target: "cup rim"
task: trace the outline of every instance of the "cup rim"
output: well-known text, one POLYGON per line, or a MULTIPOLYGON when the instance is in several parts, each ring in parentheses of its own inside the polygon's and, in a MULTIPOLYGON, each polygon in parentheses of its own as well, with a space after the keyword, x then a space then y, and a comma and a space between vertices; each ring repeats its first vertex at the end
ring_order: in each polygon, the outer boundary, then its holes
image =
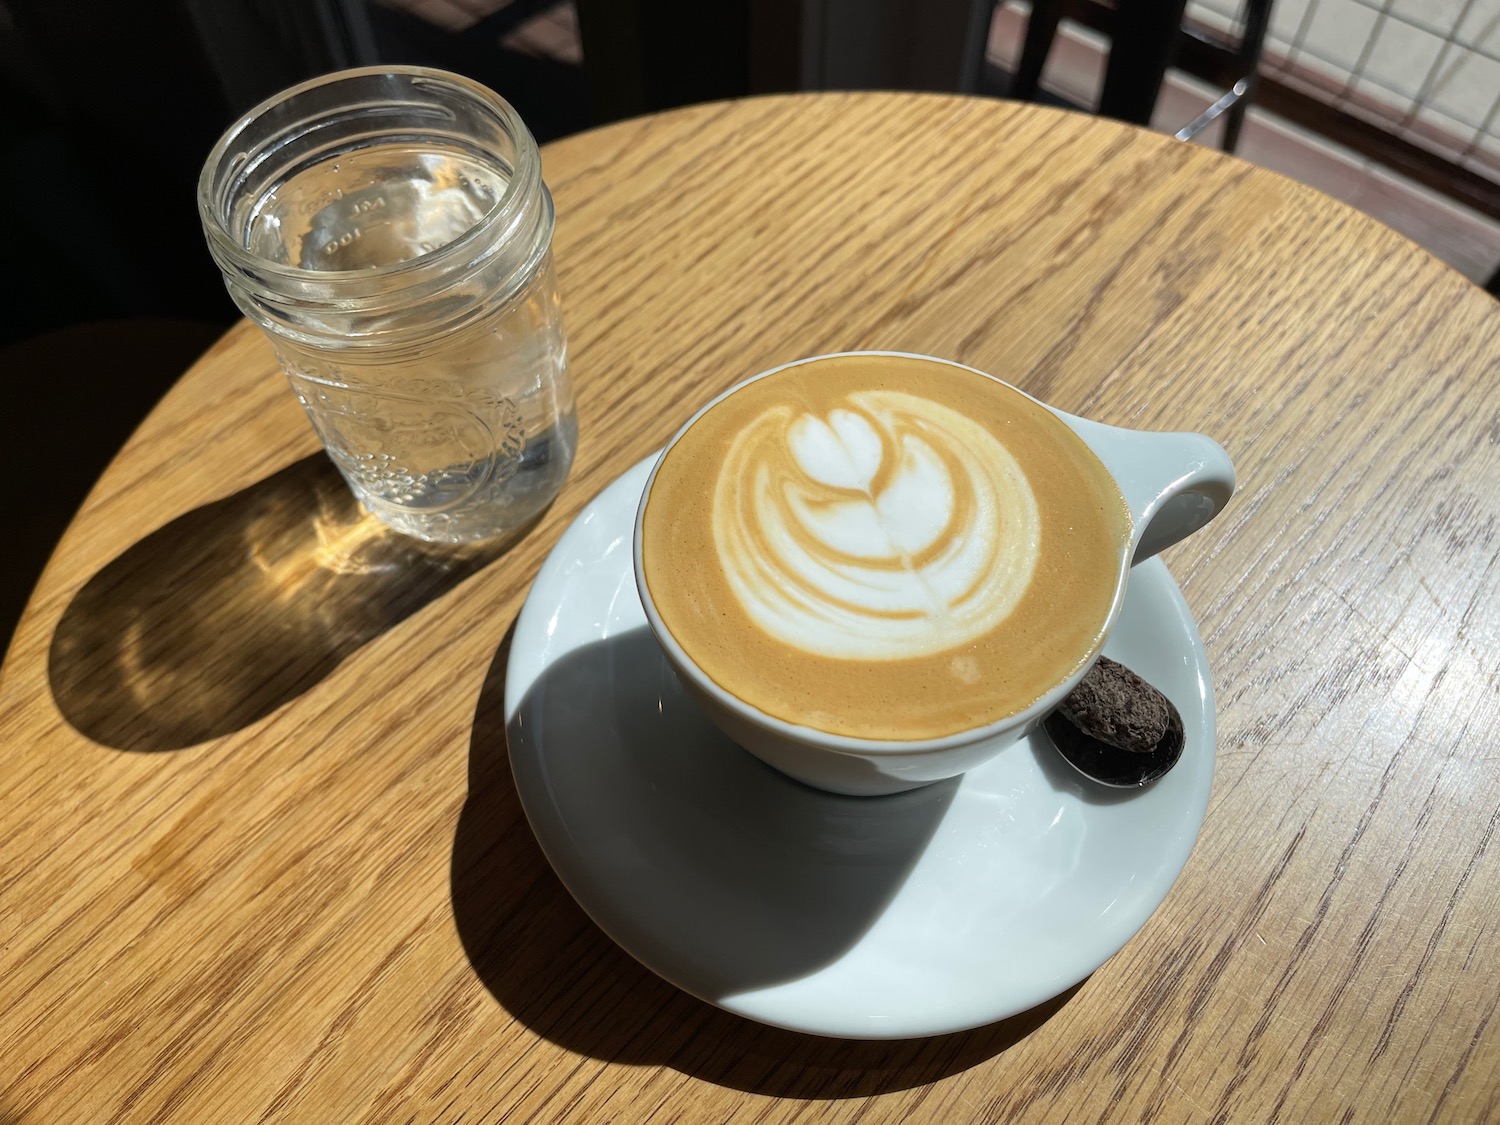
MULTIPOLYGON (((1016 729, 1027 729, 1054 710, 1088 673, 1098 659, 1123 606, 1132 559, 1132 543, 1123 548, 1113 596, 1094 649, 1083 658, 1077 670, 1024 709, 978 727, 934 738, 908 740, 863 738, 829 732, 772 716, 721 687, 686 653, 660 617, 645 578, 641 542, 644 517, 656 476, 669 451, 702 416, 743 387, 792 367, 832 359, 859 356, 887 356, 919 360, 958 368, 997 382, 1049 411, 1066 425, 1075 417, 1039 400, 1000 378, 958 361, 898 350, 870 349, 827 353, 794 360, 752 375, 713 397, 680 426, 659 452, 640 496, 633 528, 632 553, 635 582, 650 628, 676 670, 690 679, 694 685, 746 721, 782 738, 853 756, 934 754, 982 742, 1016 729)), ((1074 431, 1080 441, 1088 442, 1074 431)))

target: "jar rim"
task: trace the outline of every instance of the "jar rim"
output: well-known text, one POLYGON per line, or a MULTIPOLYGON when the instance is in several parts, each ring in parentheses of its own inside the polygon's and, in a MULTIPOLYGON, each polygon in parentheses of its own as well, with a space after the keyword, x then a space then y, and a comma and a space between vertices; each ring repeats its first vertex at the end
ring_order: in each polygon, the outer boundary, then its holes
MULTIPOLYGON (((460 256, 471 263, 473 254, 466 254, 476 243, 493 248, 504 240, 496 237, 497 229, 517 224, 540 183, 539 152, 522 119, 504 98, 479 82, 456 73, 415 65, 379 65, 334 71, 308 80, 271 95, 244 113, 229 126, 211 150, 199 175, 197 199, 200 216, 213 255, 223 264, 301 285, 337 286, 342 282, 386 282, 404 275, 416 276, 437 268, 439 272, 460 256), (514 168, 501 196, 479 220, 450 242, 414 257, 374 267, 340 270, 309 269, 259 256, 235 238, 228 224, 227 189, 237 170, 251 160, 252 149, 230 154, 247 129, 264 115, 315 90, 334 85, 394 75, 445 87, 464 95, 494 115, 516 143, 514 168)), ((327 110, 310 120, 346 113, 360 105, 375 106, 388 99, 375 98, 327 110)), ((270 154, 287 141, 284 130, 257 149, 270 154)))

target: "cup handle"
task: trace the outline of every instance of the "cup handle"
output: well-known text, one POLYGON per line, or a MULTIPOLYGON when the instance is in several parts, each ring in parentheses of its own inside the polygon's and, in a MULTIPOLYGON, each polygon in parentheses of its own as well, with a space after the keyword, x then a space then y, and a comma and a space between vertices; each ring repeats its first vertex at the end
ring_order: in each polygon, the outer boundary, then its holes
POLYGON ((1133 565, 1156 554, 1205 526, 1226 506, 1235 489, 1235 471, 1227 452, 1214 440, 1198 433, 1161 433, 1124 429, 1057 412, 1064 422, 1087 443, 1116 479, 1132 516, 1134 528, 1133 565))

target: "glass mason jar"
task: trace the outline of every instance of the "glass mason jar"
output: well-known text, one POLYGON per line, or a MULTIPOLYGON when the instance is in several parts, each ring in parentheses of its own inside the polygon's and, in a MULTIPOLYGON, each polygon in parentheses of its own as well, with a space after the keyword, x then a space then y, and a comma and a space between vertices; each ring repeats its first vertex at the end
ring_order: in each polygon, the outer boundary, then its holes
POLYGON ((361 501, 392 528, 427 540, 461 542, 507 534, 524 526, 555 498, 571 466, 576 443, 576 419, 550 247, 554 218, 534 139, 509 104, 483 86, 456 75, 413 66, 335 72, 297 86, 257 106, 232 126, 211 152, 199 181, 198 205, 209 248, 238 307, 264 331, 328 453, 361 501))

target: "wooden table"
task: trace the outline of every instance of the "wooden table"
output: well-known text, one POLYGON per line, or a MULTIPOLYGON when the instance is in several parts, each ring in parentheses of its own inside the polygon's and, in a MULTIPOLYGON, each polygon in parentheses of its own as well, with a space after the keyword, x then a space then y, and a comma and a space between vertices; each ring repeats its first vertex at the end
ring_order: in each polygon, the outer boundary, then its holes
POLYGON ((188 372, 114 462, 61 543, 19 629, 0 682, 5 778, 0 856, 0 1122, 829 1121, 1475 1122, 1500 1117, 1497 947, 1500 798, 1500 318, 1492 299, 1403 239, 1341 204, 1249 165, 1135 129, 1035 107, 932 95, 823 95, 711 105, 619 124, 546 149, 584 436, 574 476, 551 513, 509 552, 428 553, 360 522, 256 330, 237 328, 188 372), (639 967, 586 920, 548 868, 520 812, 504 756, 504 640, 544 555, 582 505, 718 389, 783 359, 846 348, 895 348, 952 357, 1000 374, 1064 409, 1135 427, 1203 429, 1231 449, 1243 485, 1218 523, 1165 556, 1200 621, 1217 683, 1220 739, 1214 795, 1192 860, 1163 906, 1121 953, 1061 999, 1001 1024, 926 1041, 858 1044, 755 1026, 684 995, 639 967))

